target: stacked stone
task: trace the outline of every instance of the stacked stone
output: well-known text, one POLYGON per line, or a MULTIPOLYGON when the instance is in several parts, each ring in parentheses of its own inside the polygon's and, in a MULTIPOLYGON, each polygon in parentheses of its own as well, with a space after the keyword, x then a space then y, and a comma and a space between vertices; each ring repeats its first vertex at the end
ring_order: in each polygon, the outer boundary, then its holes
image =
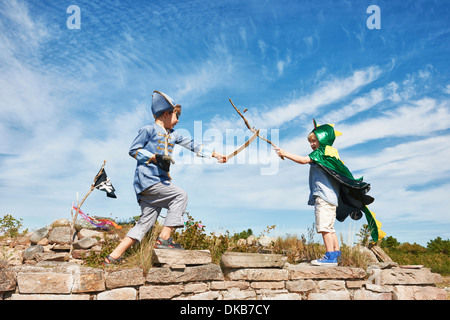
POLYGON ((75 223, 76 232, 73 239, 73 250, 70 257, 69 254, 71 247, 71 243, 72 231, 68 219, 61 219, 52 223, 52 225, 38 229, 25 236, 19 237, 21 249, 16 246, 17 251, 23 252, 21 256, 16 257, 14 261, 9 261, 10 264, 20 265, 24 264, 42 266, 48 262, 61 261, 73 261, 81 264, 83 256, 86 257, 90 254, 91 250, 100 252, 102 247, 101 242, 114 238, 118 239, 118 235, 90 229, 88 225, 79 220, 75 223))
POLYGON ((147 272, 139 268, 103 270, 85 267, 69 262, 48 262, 45 267, 34 265, 8 266, 4 263, 0 264, 0 298, 14 300, 32 299, 43 300, 148 300, 162 299, 185 300, 369 300, 447 300, 446 290, 435 287, 442 277, 421 266, 399 266, 394 262, 374 264, 367 269, 344 267, 317 267, 305 263, 294 265, 286 264, 286 257, 274 254, 226 253, 222 256, 221 266, 211 263, 211 256, 208 250, 161 250, 155 249, 153 255, 153 267, 147 272))
POLYGON ((71 231, 67 220, 54 221, 52 226, 39 229, 26 236, 18 237, 0 248, 8 261, 0 260, 0 299, 20 300, 25 299, 75 300, 79 299, 92 300, 181 299, 220 300, 261 300, 272 299, 295 300, 443 300, 447 299, 447 291, 436 287, 442 280, 441 276, 422 266, 401 266, 393 262, 380 263, 372 253, 372 265, 367 269, 344 267, 319 267, 304 263, 292 265, 286 262, 286 257, 278 254, 235 253, 229 252, 223 254, 220 265, 213 264, 210 252, 206 250, 153 250, 153 266, 149 271, 136 268, 119 270, 115 268, 103 270, 81 266, 81 256, 89 254, 90 250, 101 250, 101 241, 110 236, 106 233, 95 230, 89 230, 89 225, 76 224, 77 230, 73 243, 72 257, 69 257, 71 231), (22 254, 16 255, 16 251, 22 254))

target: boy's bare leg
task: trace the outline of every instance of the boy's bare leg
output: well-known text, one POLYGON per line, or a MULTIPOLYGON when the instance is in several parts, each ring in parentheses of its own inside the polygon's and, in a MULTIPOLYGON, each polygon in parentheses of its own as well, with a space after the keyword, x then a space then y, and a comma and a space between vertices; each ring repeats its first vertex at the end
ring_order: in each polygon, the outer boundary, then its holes
POLYGON ((126 236, 121 242, 110 255, 113 259, 117 259, 122 256, 124 252, 132 246, 136 241, 136 240, 126 236))
POLYGON ((169 239, 174 228, 172 227, 163 226, 163 227, 160 233, 159 237, 165 240, 167 240, 169 239))
POLYGON ((327 252, 330 252, 339 251, 339 244, 338 239, 336 233, 324 232, 322 232, 323 239, 326 249, 327 252))

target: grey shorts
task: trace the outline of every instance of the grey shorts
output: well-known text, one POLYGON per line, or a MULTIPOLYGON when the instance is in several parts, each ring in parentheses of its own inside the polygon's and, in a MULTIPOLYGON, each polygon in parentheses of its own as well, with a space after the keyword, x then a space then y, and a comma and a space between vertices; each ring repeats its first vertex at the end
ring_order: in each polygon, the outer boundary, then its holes
POLYGON ((164 222, 164 226, 171 227, 184 227, 184 220, 183 216, 186 210, 188 201, 188 197, 186 192, 169 181, 164 181, 151 186, 143 191, 141 194, 142 196, 139 201, 139 205, 141 206, 141 215, 135 226, 127 232, 127 236, 140 242, 148 231, 152 228, 162 209, 167 209, 167 214, 164 222))

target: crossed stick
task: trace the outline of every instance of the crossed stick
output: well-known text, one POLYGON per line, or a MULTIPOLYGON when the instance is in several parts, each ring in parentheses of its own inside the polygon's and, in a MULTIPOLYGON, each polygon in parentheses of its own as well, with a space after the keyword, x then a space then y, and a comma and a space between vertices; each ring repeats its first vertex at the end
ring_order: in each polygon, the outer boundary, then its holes
MULTIPOLYGON (((230 98, 229 100, 230 102, 239 115, 240 115, 248 129, 253 133, 256 133, 257 131, 254 127, 252 128, 247 120, 240 111, 233 103, 230 98)), ((271 141, 266 138, 261 136, 258 131, 257 136, 271 145, 272 147, 277 148, 277 146, 271 142, 271 141)), ((284 160, 284 157, 281 157, 282 160, 284 160)))

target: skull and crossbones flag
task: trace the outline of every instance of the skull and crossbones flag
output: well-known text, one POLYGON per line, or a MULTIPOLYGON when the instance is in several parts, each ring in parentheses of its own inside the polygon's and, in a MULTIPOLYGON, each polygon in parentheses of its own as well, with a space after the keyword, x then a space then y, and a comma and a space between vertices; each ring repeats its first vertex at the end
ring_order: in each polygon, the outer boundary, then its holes
POLYGON ((117 197, 114 192, 115 190, 110 180, 107 176, 105 170, 102 168, 99 173, 98 173, 94 182, 94 186, 98 189, 106 192, 107 193, 107 197, 113 198, 117 198, 117 197))

